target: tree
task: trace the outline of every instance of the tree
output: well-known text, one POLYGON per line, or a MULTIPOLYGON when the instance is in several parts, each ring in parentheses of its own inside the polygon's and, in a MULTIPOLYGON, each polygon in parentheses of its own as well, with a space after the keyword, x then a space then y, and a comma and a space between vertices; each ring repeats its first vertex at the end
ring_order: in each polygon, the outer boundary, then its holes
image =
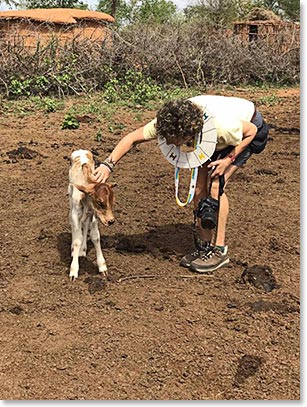
POLYGON ((100 0, 97 7, 97 11, 103 12, 109 14, 115 18, 116 18, 117 25, 118 24, 125 19, 125 17, 128 13, 128 7, 125 0, 100 0))
POLYGON ((17 7, 18 5, 18 1, 12 0, 0 0, 0 4, 3 4, 10 7, 11 8, 13 7, 11 6, 17 7))
POLYGON ((300 0, 256 0, 254 2, 256 6, 259 6, 272 11, 276 14, 284 18, 294 21, 299 21, 300 17, 300 0))
POLYGON ((197 0, 195 4, 184 9, 184 13, 187 18, 201 18, 205 23, 217 27, 230 25, 235 20, 240 20, 246 18, 250 11, 254 8, 260 8, 271 11, 282 19, 299 20, 300 12, 300 0, 197 0))
POLYGON ((300 1, 298 0, 279 0, 280 6, 284 13, 286 17, 293 21, 299 21, 300 19, 300 1))
POLYGON ((130 24, 140 22, 151 21, 157 23, 162 23, 168 21, 173 18, 177 11, 176 5, 170 0, 145 0, 141 1, 137 0, 132 0, 128 1, 122 0, 114 0, 110 1, 106 0, 100 0, 97 10, 111 14, 116 18, 117 25, 130 24))
POLYGON ((73 8, 82 9, 86 10, 88 8, 88 4, 78 0, 21 0, 18 4, 19 8, 32 9, 42 8, 46 9, 51 8, 73 8))
POLYGON ((144 22, 149 20, 153 21, 157 23, 162 23, 166 22, 172 18, 176 12, 177 8, 175 4, 171 1, 163 0, 143 0, 139 6, 137 1, 132 13, 134 21, 144 22))
POLYGON ((195 5, 191 5, 184 9, 184 13, 188 19, 195 18, 199 18, 203 20, 206 24, 211 25, 217 28, 231 25, 233 21, 241 19, 245 17, 252 8, 252 0, 198 0, 195 5))

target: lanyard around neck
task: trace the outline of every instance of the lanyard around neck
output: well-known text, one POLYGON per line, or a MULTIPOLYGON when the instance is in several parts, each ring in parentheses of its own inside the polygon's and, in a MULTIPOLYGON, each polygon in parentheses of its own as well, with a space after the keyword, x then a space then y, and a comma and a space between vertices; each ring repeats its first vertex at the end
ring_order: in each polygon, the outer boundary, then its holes
POLYGON ((178 196, 179 188, 179 181, 180 177, 179 174, 180 168, 176 166, 175 171, 175 192, 176 202, 180 207, 184 207, 192 201, 194 197, 197 179, 198 171, 198 167, 191 169, 190 185, 188 195, 186 202, 181 202, 178 196))
MULTIPOLYGON (((191 169, 190 184, 189 189, 188 196, 185 202, 182 202, 179 198, 179 191, 180 167, 176 167, 175 170, 175 191, 176 203, 181 207, 183 207, 190 203, 193 200, 195 192, 197 180, 198 171, 198 167, 193 168, 191 169)), ((201 136, 200 134, 194 141, 194 150, 198 147, 201 136)))

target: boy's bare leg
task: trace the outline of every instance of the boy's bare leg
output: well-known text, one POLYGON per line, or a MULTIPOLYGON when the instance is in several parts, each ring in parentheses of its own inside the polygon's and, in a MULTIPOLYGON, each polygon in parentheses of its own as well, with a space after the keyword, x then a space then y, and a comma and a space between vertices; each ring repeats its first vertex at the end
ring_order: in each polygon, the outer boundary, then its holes
MULTIPOLYGON (((206 167, 202 167, 200 168, 199 168, 197 181, 195 193, 194 198, 194 209, 196 209, 199 201, 208 195, 208 168, 206 167)), ((213 233, 212 230, 206 229, 201 228, 200 224, 200 220, 201 219, 197 218, 197 222, 199 229, 199 234, 202 241, 207 242, 211 242, 213 233)))
POLYGON ((224 192, 223 194, 220 198, 219 210, 218 215, 218 219, 217 232, 215 241, 215 245, 218 246, 225 246, 226 227, 229 211, 229 207, 228 198, 227 196, 224 192))
MULTIPOLYGON (((225 241, 226 227, 229 210, 228 198, 224 192, 220 198, 220 203, 219 208, 217 229, 215 242, 211 242, 212 246, 215 246, 214 250, 210 251, 206 256, 202 257, 201 256, 192 261, 190 265, 190 270, 202 273, 209 273, 229 263, 229 260, 227 248, 225 245, 225 241), (220 247, 215 247, 217 246, 222 246, 220 247)), ((211 196, 215 199, 219 199, 219 182, 218 178, 213 180, 211 191, 211 196)), ((227 182, 232 175, 239 167, 233 165, 224 173, 225 179, 225 187, 227 182)))
MULTIPOLYGON (((201 167, 198 172, 198 176, 196 186, 194 198, 194 209, 196 209, 198 205, 200 199, 207 196, 208 192, 208 167, 201 167)), ((189 268, 193 260, 194 260, 201 255, 198 249, 182 257, 180 265, 184 267, 189 268)), ((206 242, 208 246, 211 241, 212 235, 212 231, 203 229, 200 226, 200 219, 197 218, 197 223, 199 230, 199 235, 203 243, 206 242)), ((203 247, 205 250, 206 244, 202 244, 203 247)))
MULTIPOLYGON (((229 205, 228 198, 225 192, 220 198, 218 216, 218 223, 216 237, 214 245, 221 246, 225 246, 226 227, 229 211, 229 205)), ((218 200, 219 198, 219 183, 218 179, 215 179, 212 184, 211 191, 211 196, 218 200)), ((230 178, 239 167, 233 165, 229 168, 228 168, 224 175, 225 179, 225 184, 224 188, 226 187, 227 183, 230 178)))

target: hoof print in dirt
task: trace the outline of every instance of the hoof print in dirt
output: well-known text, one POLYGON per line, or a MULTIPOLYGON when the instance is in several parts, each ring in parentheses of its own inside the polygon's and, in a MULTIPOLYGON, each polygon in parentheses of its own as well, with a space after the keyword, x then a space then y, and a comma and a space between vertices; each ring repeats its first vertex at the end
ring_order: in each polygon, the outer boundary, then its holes
POLYGON ((88 290, 90 294, 93 294, 97 292, 102 291, 104 290, 106 286, 106 282, 101 279, 102 278, 96 277, 89 277, 84 280, 88 285, 88 290))
POLYGON ((274 289, 280 287, 277 284, 276 280, 270 267, 268 266, 262 266, 256 265, 251 267, 247 267, 243 272, 241 276, 241 282, 247 284, 247 283, 251 284, 258 289, 262 289, 266 292, 270 292, 274 289))
POLYGON ((238 365, 234 380, 234 386, 238 386, 244 383, 246 379, 256 374, 262 364, 264 360, 263 358, 256 356, 249 355, 245 355, 239 359, 238 365))
POLYGON ((19 159, 32 159, 38 156, 39 154, 38 152, 27 148, 28 147, 19 147, 15 150, 8 151, 7 153, 6 153, 10 159, 16 162, 19 159))
POLYGON ((146 250, 146 246, 142 244, 135 242, 134 242, 127 238, 122 238, 116 243, 115 247, 117 251, 122 251, 136 253, 140 253, 145 251, 146 250))

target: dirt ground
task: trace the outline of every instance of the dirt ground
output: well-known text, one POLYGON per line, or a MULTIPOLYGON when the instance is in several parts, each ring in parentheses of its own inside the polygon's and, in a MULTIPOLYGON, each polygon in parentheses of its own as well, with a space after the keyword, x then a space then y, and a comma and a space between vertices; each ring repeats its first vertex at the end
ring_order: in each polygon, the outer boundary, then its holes
POLYGON ((72 283, 69 279, 71 233, 68 218, 69 207, 67 193, 69 157, 73 150, 81 148, 93 150, 98 160, 103 160, 122 136, 154 116, 154 111, 119 109, 113 119, 125 124, 125 129, 111 133, 105 121, 102 142, 94 139, 99 124, 94 118, 82 121, 78 130, 60 130, 65 111, 46 114, 41 112, 22 117, 8 111, 0 116, 1 155, 0 240, 0 331, 0 395, 2 400, 104 400, 252 400, 300 399, 300 224, 299 213, 300 189, 299 89, 250 92, 242 89, 222 93, 257 100, 261 110, 271 127, 270 139, 264 152, 251 158, 245 169, 235 175, 228 188, 231 211, 229 217, 227 235, 231 264, 209 276, 197 275, 179 267, 180 258, 193 249, 192 234, 192 207, 180 208, 175 204, 172 166, 166 162, 154 141, 135 147, 119 164, 110 180, 117 181, 115 211, 116 223, 109 228, 101 227, 103 251, 109 268, 109 279, 105 280, 98 273, 93 245, 89 245, 88 258, 80 262, 80 278, 72 283), (269 269, 277 282, 269 289, 240 276, 254 267, 269 269))

